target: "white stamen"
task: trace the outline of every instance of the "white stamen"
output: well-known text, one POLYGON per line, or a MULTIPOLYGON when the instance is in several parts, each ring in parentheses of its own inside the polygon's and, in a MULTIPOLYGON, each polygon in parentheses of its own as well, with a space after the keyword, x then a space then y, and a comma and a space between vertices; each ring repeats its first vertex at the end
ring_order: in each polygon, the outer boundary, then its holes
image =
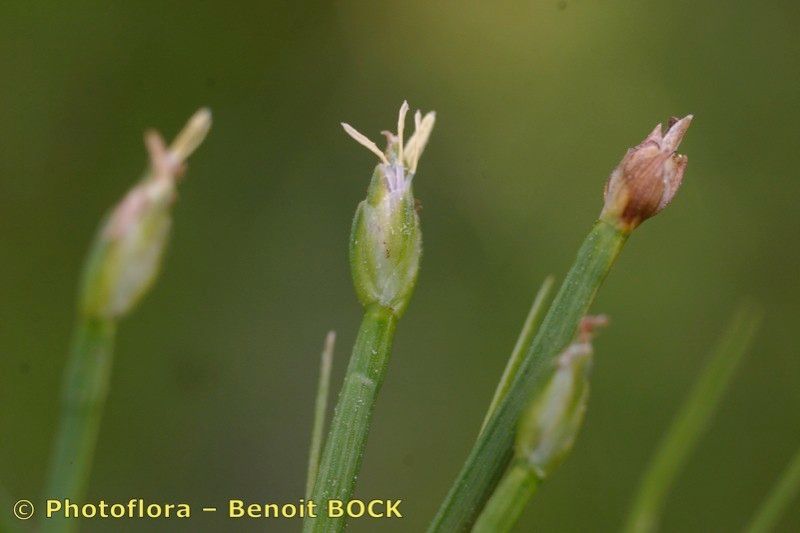
POLYGON ((435 112, 429 112, 422 119, 419 110, 415 115, 415 122, 416 130, 407 143, 407 150, 408 156, 405 162, 412 174, 416 172, 417 165, 427 143, 435 123, 435 112))
POLYGON ((378 156, 383 163, 388 165, 389 162, 384 153, 378 148, 376 144, 347 123, 341 123, 342 126, 348 135, 349 135, 360 144, 365 147, 378 156))
MULTIPOLYGON (((416 141, 412 144, 411 140, 414 140, 414 134, 409 141, 408 145, 408 149, 410 153, 409 161, 419 161, 419 147, 416 141)), ((420 130, 421 124, 421 112, 418 108, 414 115, 415 133, 420 130)))
POLYGON ((201 108, 191 117, 184 128, 176 137, 169 148, 169 152, 176 165, 183 163, 196 149, 204 140, 210 129, 212 121, 211 111, 207 108, 201 108))
POLYGON ((403 148, 404 134, 404 128, 406 115, 409 109, 408 103, 404 100, 399 111, 398 120, 397 130, 398 142, 398 160, 402 162, 404 152, 403 148))

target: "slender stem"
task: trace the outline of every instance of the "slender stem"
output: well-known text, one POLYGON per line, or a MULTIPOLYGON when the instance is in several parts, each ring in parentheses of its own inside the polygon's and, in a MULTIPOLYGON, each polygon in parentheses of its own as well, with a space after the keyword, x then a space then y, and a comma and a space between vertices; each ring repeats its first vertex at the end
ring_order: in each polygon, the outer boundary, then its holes
POLYGON ((304 532, 336 532, 345 528, 345 517, 330 517, 326 511, 328 500, 348 500, 352 497, 364 452, 375 402, 387 368, 397 319, 392 310, 373 304, 366 309, 335 410, 329 434, 324 449, 318 476, 314 487, 312 501, 318 506, 316 518, 307 518, 304 524, 304 532))
POLYGON ((775 529, 781 516, 788 506, 800 493, 800 450, 798 450, 783 473, 779 481, 773 488, 746 529, 745 533, 766 533, 775 529))
POLYGON ((539 388, 552 369, 555 358, 571 340, 580 320, 586 313, 598 290, 627 239, 627 233, 604 221, 597 221, 580 248, 575 262, 565 279, 538 331, 508 391, 475 444, 455 483, 430 527, 430 532, 447 532, 466 531, 474 522, 510 460, 517 423, 533 392, 539 388))
POLYGON ((546 309, 545 305, 551 292, 554 281, 554 276, 548 276, 539 288, 508 361, 486 414, 481 428, 482 432, 491 416, 507 392, 522 362, 523 357, 528 350, 546 309))
POLYGON ((527 462, 521 459, 517 459, 511 464, 480 515, 471 532, 476 533, 502 533, 511 531, 517 522, 528 502, 534 494, 541 480, 527 462))
POLYGON ((323 441, 324 427, 327 409, 332 363, 336 335, 334 331, 330 331, 326 337, 324 348, 321 354, 320 369, 316 399, 308 468, 305 497, 310 500, 319 467, 319 462, 323 441))
MULTIPOLYGON (((76 328, 71 352, 64 377, 60 420, 45 497, 81 501, 85 495, 104 405, 108 391, 113 355, 113 345, 116 326, 112 320, 82 318, 76 328)), ((41 531, 71 531, 77 527, 77 521, 52 518, 41 522, 41 531)))
POLYGON ((645 472, 628 518, 625 531, 629 533, 643 533, 655 531, 669 490, 720 402, 740 361, 748 349, 760 321, 760 315, 752 310, 744 307, 739 310, 716 346, 714 354, 683 404, 645 472))

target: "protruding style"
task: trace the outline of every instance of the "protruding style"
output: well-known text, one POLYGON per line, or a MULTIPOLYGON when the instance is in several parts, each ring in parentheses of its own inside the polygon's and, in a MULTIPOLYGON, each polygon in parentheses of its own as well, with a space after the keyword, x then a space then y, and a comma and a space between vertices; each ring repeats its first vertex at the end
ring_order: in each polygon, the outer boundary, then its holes
POLYGON ((691 114, 681 119, 671 118, 667 131, 663 133, 661 123, 637 146, 628 150, 620 163, 611 174, 606 184, 605 193, 605 204, 600 217, 626 231, 631 231, 645 220, 660 212, 670 203, 680 187, 688 160, 686 156, 676 152, 693 118, 691 114))

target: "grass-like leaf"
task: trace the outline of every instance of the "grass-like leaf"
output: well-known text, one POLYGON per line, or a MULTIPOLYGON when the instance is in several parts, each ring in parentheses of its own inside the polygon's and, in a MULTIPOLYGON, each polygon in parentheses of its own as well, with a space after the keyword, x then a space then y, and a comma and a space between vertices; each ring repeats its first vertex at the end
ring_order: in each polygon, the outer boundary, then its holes
POLYGON ((516 376, 525 354, 529 348, 544 314, 554 282, 554 276, 548 276, 543 282, 536 294, 519 336, 506 365, 482 424, 481 433, 485 427, 487 422, 496 409, 500 402, 504 398, 516 376))
POLYGON ((781 516, 789 505, 800 493, 800 450, 798 450, 783 473, 780 479, 769 494, 756 513, 753 519, 745 530, 746 533, 766 533, 775 529, 781 516))
POLYGON ((321 452, 323 444, 324 430, 327 408, 332 364, 336 335, 334 331, 329 331, 326 337, 320 361, 320 370, 315 405, 311 442, 310 446, 305 498, 310 499, 318 471, 321 452))
POLYGON ((684 465, 717 408, 741 360, 748 350, 761 320, 761 313, 752 307, 742 306, 735 315, 727 329, 718 342, 711 359, 678 412, 670 428, 663 439, 645 472, 628 518, 625 531, 629 533, 647 533, 657 530, 661 513, 671 486, 684 465))

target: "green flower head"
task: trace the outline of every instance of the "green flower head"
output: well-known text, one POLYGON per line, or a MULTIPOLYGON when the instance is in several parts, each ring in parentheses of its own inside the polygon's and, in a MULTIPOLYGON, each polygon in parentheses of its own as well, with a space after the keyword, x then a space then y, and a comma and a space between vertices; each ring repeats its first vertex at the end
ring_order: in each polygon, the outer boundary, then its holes
POLYGON ((412 189, 412 184, 419 160, 424 150, 435 122, 435 113, 430 112, 423 116, 419 110, 415 114, 415 131, 408 141, 404 141, 404 125, 409 106, 404 101, 398 116, 397 133, 385 132, 388 147, 383 152, 368 138, 347 124, 341 124, 346 132, 357 141, 378 156, 380 163, 376 166, 368 189, 367 198, 359 204, 353 223, 350 244, 350 261, 356 291, 363 306, 378 305, 392 309, 397 316, 403 313, 415 285, 421 253, 421 232, 412 189))
POLYGON ((592 365, 593 352, 591 339, 594 328, 607 324, 607 318, 601 315, 584 317, 579 328, 578 338, 565 349, 556 360, 556 368, 542 391, 535 396, 522 418, 517 435, 516 450, 517 456, 523 458, 535 471, 541 479, 546 478, 563 460, 571 449, 582 424, 586 409, 589 391, 589 377, 592 365))
POLYGON ((128 313, 144 295, 155 281, 170 232, 171 222, 171 207, 175 199, 177 179, 185 172, 185 161, 204 139, 211 126, 211 113, 206 109, 200 109, 168 148, 157 131, 148 131, 144 137, 150 160, 150 167, 144 176, 111 211, 97 235, 85 270, 80 305, 81 311, 87 316, 110 319, 116 319, 128 313))

